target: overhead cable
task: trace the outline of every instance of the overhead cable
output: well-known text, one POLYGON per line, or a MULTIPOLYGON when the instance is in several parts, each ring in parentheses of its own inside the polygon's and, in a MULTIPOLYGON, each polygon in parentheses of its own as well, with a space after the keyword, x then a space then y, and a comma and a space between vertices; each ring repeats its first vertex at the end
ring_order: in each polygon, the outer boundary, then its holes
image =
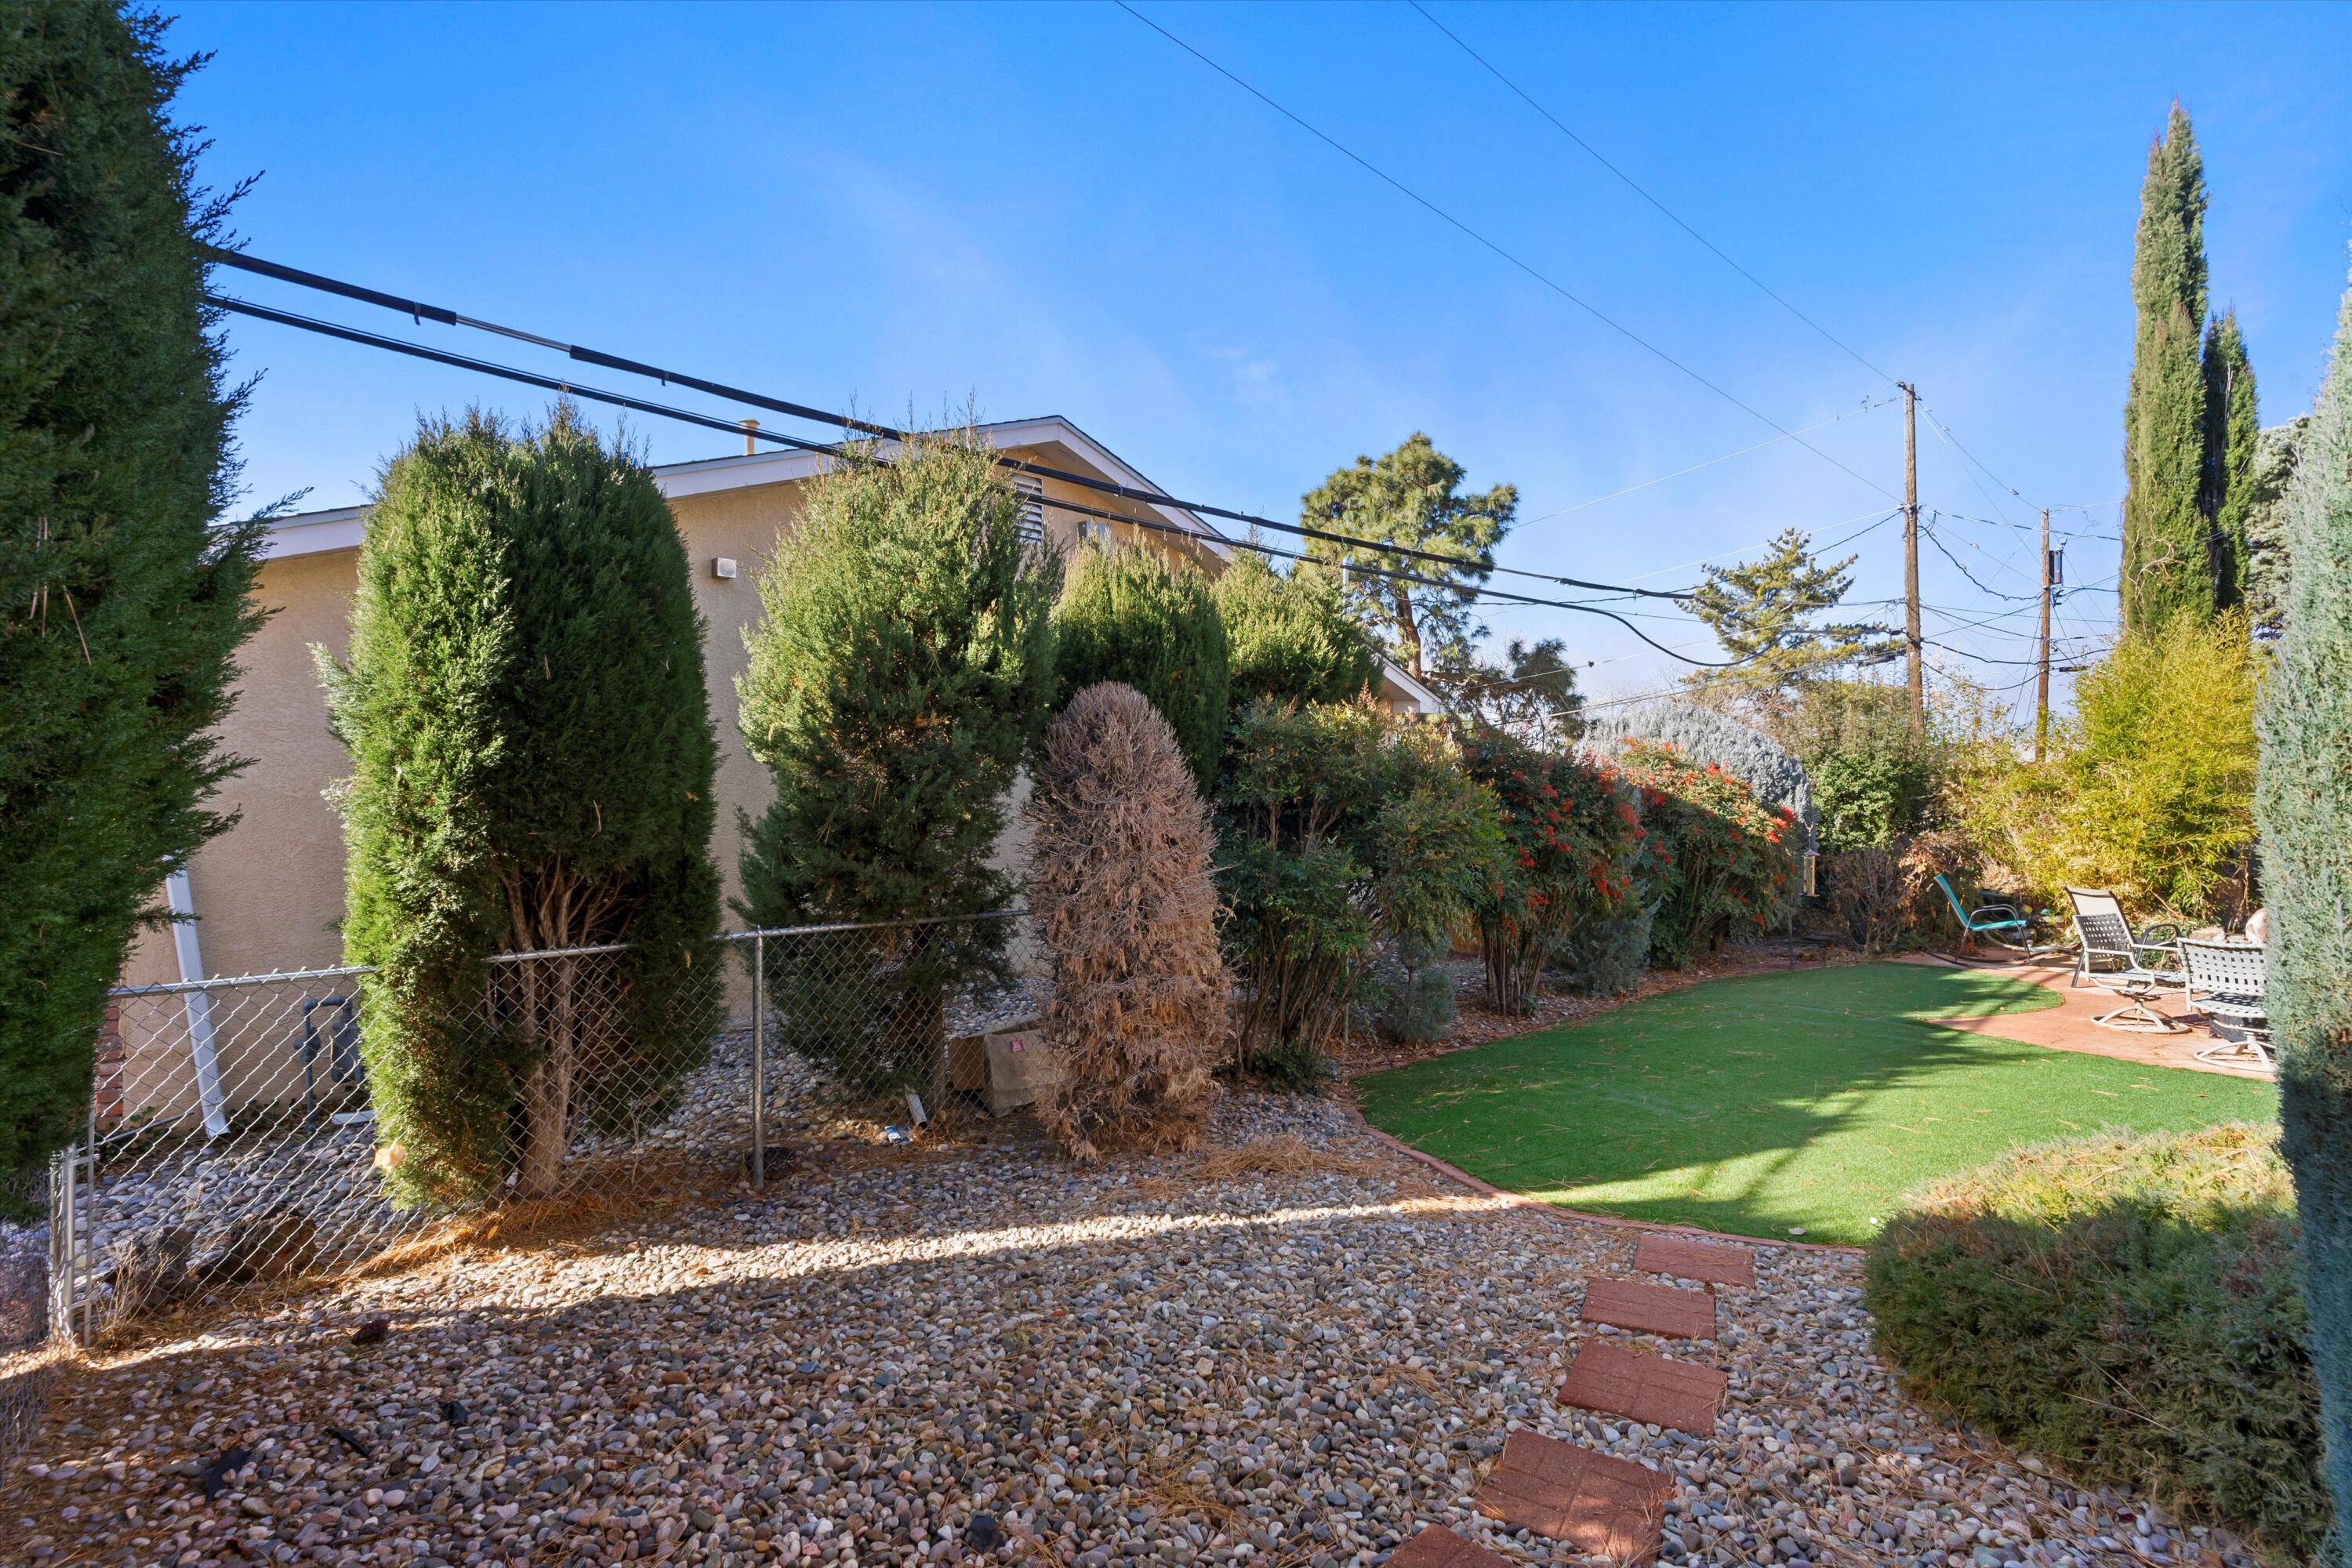
MULTIPOLYGON (((282 325, 633 411, 772 442, 788 448, 839 458, 853 455, 843 445, 811 441, 763 429, 749 429, 722 418, 342 326, 207 291, 203 298, 209 306, 282 325)), ((1346 565, 1349 572, 1445 589, 1469 599, 1485 599, 1596 615, 1616 621, 1646 644, 1686 664, 1724 668, 1738 661, 1696 660, 1655 641, 1619 614, 1590 604, 1526 595, 1367 566, 1346 565)), ((1039 498, 1045 505, 1282 558, 1303 561, 1310 557, 1163 521, 1136 517, 1049 498, 1039 498)), ((1314 535, 1317 531, 1293 527, 1290 531, 1314 535)), ((1318 560, 1318 565, 1332 566, 1340 564, 1318 560)))
POLYGON ((1126 0, 1113 2, 1137 20, 1467 237, 1677 372, 1864 485, 1893 500, 1895 493, 1813 445, 1637 332, 1383 170, 1138 10, 1126 0))
POLYGON ((1583 152, 1732 269, 1816 333, 1874 374, 1890 381, 1895 379, 1747 269, 1602 154, 1454 32, 1444 26, 1417 0, 1410 0, 1414 10, 1583 152))
MULTIPOLYGON (((557 352, 577 362, 619 371, 877 438, 903 441, 912 438, 910 431, 844 415, 571 343, 460 313, 453 310, 232 251, 207 247, 208 261, 383 308, 412 318, 487 331, 557 352)), ((1448 554, 1267 518, 1009 457, 996 458, 1001 467, 1150 505, 1166 507, 1309 538, 1483 574, 1498 574, 1593 590, 1673 600, 1687 599, 1687 592, 1635 588, 1499 565, 1487 559, 1448 554)), ((740 431, 740 423, 713 426, 740 431)))

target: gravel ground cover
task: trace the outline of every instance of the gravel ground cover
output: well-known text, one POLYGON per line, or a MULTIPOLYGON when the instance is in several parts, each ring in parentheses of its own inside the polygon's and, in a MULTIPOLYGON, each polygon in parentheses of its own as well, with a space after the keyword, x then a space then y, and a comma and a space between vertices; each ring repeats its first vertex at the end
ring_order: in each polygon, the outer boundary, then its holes
POLYGON ((461 1252, 212 1321, 74 1372, 0 1501, 6 1562, 149 1563, 902 1563, 967 1559, 1129 1568, 1262 1562, 1294 1568, 1374 1564, 1430 1521, 1522 1562, 1578 1562, 1574 1552, 1479 1517, 1469 1499, 1511 1429, 1525 1427, 1638 1460, 1673 1477, 1665 1560, 1698 1563, 2247 1563, 2229 1542, 2167 1521, 2142 1500, 2074 1489, 1902 1401, 1872 1355, 1851 1256, 1759 1246, 1755 1289, 1720 1288, 1717 1339, 1673 1344, 1578 1322, 1582 1280, 1633 1278, 1633 1235, 1463 1193, 1380 1145, 1337 1103, 1234 1096, 1201 1152, 1076 1170, 1005 1128, 960 1149, 815 1143, 764 1198, 746 1193, 594 1237, 461 1252), (1590 1334, 1724 1367, 1730 1385, 1717 1435, 1703 1440, 1563 1409, 1552 1393, 1590 1334))

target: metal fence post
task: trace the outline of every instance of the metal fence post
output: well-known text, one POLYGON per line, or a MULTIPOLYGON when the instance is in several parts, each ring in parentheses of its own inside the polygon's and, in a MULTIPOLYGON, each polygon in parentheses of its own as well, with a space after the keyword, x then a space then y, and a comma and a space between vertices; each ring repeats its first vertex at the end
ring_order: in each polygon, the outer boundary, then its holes
POLYGON ((765 1092, 765 1043, 764 936, 753 936, 752 984, 752 1067, 751 1108, 752 1116, 751 1179, 755 1191, 764 1191, 765 1092))

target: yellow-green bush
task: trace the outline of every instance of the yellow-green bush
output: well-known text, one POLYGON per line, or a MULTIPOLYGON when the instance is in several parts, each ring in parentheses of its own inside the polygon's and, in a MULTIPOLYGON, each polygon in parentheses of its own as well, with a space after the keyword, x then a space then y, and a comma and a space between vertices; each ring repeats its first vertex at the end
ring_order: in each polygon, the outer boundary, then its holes
POLYGON ((2077 681, 2074 715, 2054 726, 2047 759, 2039 766, 2001 757, 1983 759, 1962 786, 1961 812, 1977 843, 2020 879, 2037 901, 2058 906, 2065 884, 2112 887, 2135 907, 2166 910, 2195 917, 2234 914, 2244 899, 2253 826, 2255 653, 2243 616, 2233 612, 2210 620, 2179 616, 2153 632, 2128 636, 2077 681))

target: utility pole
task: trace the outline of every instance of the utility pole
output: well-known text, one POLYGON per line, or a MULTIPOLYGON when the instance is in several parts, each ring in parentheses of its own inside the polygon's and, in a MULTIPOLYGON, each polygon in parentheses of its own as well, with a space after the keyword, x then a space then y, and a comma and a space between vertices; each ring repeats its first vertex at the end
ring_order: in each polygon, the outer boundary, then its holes
POLYGON ((2037 765, 2043 761, 2048 728, 2053 578, 2050 543, 2049 510, 2045 507, 2041 513, 2041 588, 2036 718, 2032 759, 2037 765))
POLYGON ((1916 388, 1909 383, 1898 383, 1905 396, 1905 575, 1906 681, 1910 731, 1915 737, 1925 734, 1925 720, 1921 616, 1918 572, 1918 510, 1916 457, 1916 388))

